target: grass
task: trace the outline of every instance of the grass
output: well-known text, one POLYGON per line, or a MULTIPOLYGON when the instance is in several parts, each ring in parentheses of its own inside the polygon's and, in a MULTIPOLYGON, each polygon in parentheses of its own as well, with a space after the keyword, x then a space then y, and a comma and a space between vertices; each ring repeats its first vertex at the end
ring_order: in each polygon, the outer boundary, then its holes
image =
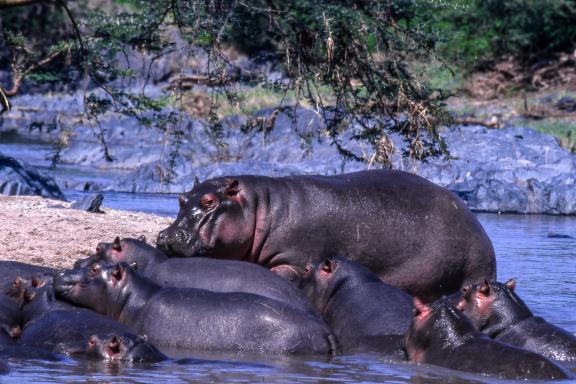
POLYGON ((550 134, 557 138, 562 146, 568 149, 572 152, 576 152, 576 121, 574 120, 570 121, 565 119, 547 118, 546 119, 538 120, 520 119, 516 121, 518 125, 532 128, 543 133, 550 134))

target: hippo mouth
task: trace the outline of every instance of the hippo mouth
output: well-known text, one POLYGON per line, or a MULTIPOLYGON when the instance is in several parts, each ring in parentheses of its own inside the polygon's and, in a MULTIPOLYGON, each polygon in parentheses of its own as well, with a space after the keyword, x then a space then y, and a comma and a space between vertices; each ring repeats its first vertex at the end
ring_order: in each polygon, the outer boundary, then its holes
POLYGON ((53 283, 53 287, 56 294, 61 297, 69 297, 74 296, 75 291, 80 288, 85 284, 83 280, 77 280, 73 279, 66 275, 66 272, 59 272, 54 278, 53 283))

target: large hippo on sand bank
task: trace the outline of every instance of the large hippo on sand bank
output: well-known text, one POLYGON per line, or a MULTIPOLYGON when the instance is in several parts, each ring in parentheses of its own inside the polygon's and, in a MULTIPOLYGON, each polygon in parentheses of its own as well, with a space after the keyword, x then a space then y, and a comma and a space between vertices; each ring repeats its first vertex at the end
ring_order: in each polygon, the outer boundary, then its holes
POLYGON ((378 275, 384 282, 430 300, 443 294, 454 292, 465 284, 494 279, 496 272, 495 257, 491 242, 475 217, 459 198, 450 192, 418 176, 401 171, 371 170, 333 176, 295 176, 275 178, 260 176, 221 177, 195 184, 192 190, 179 196, 180 210, 174 223, 159 233, 157 244, 160 249, 177 256, 201 256, 252 261, 272 269, 276 273, 292 279, 301 275, 307 262, 316 262, 333 255, 340 255, 359 262, 378 275))

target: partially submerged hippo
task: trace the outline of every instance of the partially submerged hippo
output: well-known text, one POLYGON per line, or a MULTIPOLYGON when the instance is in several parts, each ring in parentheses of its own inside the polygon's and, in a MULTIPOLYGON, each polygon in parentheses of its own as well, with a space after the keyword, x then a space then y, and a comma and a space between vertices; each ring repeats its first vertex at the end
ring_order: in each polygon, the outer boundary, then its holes
POLYGON ((168 258, 166 254, 151 245, 147 244, 143 236, 138 239, 126 238, 120 240, 117 236, 113 243, 98 243, 96 254, 85 259, 79 260, 75 263, 75 268, 87 268, 94 262, 102 262, 106 264, 115 264, 119 262, 125 262, 135 267, 140 274, 150 279, 163 287, 192 288, 204 289, 215 292, 240 292, 256 294, 287 303, 297 308, 314 313, 311 303, 294 285, 263 267, 253 263, 231 260, 220 260, 205 258, 168 258))
POLYGON ((495 256, 491 242, 476 218, 459 198, 450 192, 418 176, 400 171, 372 170, 334 176, 295 176, 275 178, 260 176, 221 177, 195 184, 192 190, 179 196, 180 210, 174 223, 158 234, 157 247, 176 256, 199 256, 250 261, 263 265, 292 280, 302 274, 307 261, 318 262, 337 253, 365 265, 386 283, 429 299, 457 291, 465 284, 495 278, 496 272, 495 256))
POLYGON ((273 353, 297 353, 301 354, 322 353, 334 353, 336 347, 334 338, 328 326, 320 318, 281 302, 260 296, 246 293, 220 293, 197 289, 163 288, 137 273, 128 264, 120 263, 114 266, 104 266, 94 262, 88 270, 71 270, 57 275, 54 282, 57 291, 61 297, 73 303, 91 308, 130 326, 138 332, 146 334, 151 342, 161 345, 201 350, 240 351, 257 351, 273 353))
POLYGON ((494 339, 538 353, 551 359, 569 362, 576 362, 576 336, 565 330, 549 323, 541 317, 534 316, 528 307, 514 291, 517 283, 512 279, 504 284, 497 282, 486 282, 469 286, 463 288, 462 297, 457 306, 472 322, 477 329, 494 339))
POLYGON ((401 337, 407 330, 412 319, 412 298, 406 293, 383 282, 366 268, 359 264, 341 257, 330 257, 310 268, 306 273, 300 285, 310 300, 314 302, 317 310, 332 328, 344 352, 351 349, 375 349, 386 352, 394 352, 399 349, 401 337))
POLYGON ((565 379, 574 377, 568 371, 541 355, 505 344, 489 338, 485 335, 476 331, 471 322, 458 310, 446 300, 439 300, 429 305, 422 303, 418 298, 414 298, 414 318, 411 326, 405 337, 404 344, 409 360, 415 362, 432 364, 456 370, 484 374, 494 375, 508 379, 565 379))
POLYGON ((148 362, 149 363, 163 361, 169 358, 161 352, 153 345, 149 343, 145 337, 133 335, 129 333, 119 334, 114 334, 92 335, 89 339, 84 352, 86 356, 98 359, 112 361, 148 362))
POLYGON ((24 324, 19 341, 21 345, 29 347, 42 348, 50 351, 67 354, 76 354, 79 350, 83 350, 91 335, 107 333, 133 333, 129 327, 100 314, 87 309, 79 308, 55 300, 53 288, 50 284, 39 288, 26 288, 23 299, 23 318, 24 324))

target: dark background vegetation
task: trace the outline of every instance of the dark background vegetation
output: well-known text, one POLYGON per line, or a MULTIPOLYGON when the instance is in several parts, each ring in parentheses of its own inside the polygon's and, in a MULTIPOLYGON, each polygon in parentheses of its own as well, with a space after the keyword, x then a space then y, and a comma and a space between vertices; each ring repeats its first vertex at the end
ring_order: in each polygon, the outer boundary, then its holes
POLYGON ((144 52, 155 61, 182 48, 168 31, 177 31, 189 56, 201 50, 207 55, 209 64, 205 77, 208 105, 201 115, 219 136, 226 107, 234 106, 239 113, 250 113, 243 106, 250 89, 255 87, 279 94, 273 113, 265 118, 252 116, 242 129, 246 132, 256 130, 266 134, 274 125, 277 112, 288 112, 296 105, 314 106, 325 122, 325 133, 345 157, 389 165, 394 146, 389 138, 392 133, 405 138, 405 155, 420 159, 449 153, 438 132, 438 127, 452 122, 446 109, 445 99, 466 89, 464 82, 449 87, 437 78, 455 77, 470 79, 474 73, 496 71, 507 62, 509 87, 502 87, 504 93, 534 91, 543 85, 561 86, 564 80, 554 79, 554 74, 535 82, 533 75, 538 68, 554 65, 567 57, 574 61, 576 42, 576 0, 477 0, 297 1, 285 2, 274 0, 237 1, 181 1, 177 0, 137 1, 133 0, 25 1, 23 6, 11 7, 17 0, 2 0, 0 6, 0 86, 9 99, 17 93, 87 89, 85 100, 86 116, 97 121, 101 115, 111 112, 126 114, 159 129, 169 129, 179 119, 171 106, 180 105, 178 113, 185 113, 186 90, 182 87, 173 99, 128 91, 124 79, 140 76, 124 60, 135 51, 144 52), (229 55, 231 49, 246 55, 256 63, 269 63, 284 75, 282 81, 271 80, 257 72, 235 71, 229 55), (370 158, 348 150, 346 139, 367 142, 374 151, 370 158), (215 103, 219 96, 228 102, 215 103), (90 92, 98 88, 105 92, 90 92))

